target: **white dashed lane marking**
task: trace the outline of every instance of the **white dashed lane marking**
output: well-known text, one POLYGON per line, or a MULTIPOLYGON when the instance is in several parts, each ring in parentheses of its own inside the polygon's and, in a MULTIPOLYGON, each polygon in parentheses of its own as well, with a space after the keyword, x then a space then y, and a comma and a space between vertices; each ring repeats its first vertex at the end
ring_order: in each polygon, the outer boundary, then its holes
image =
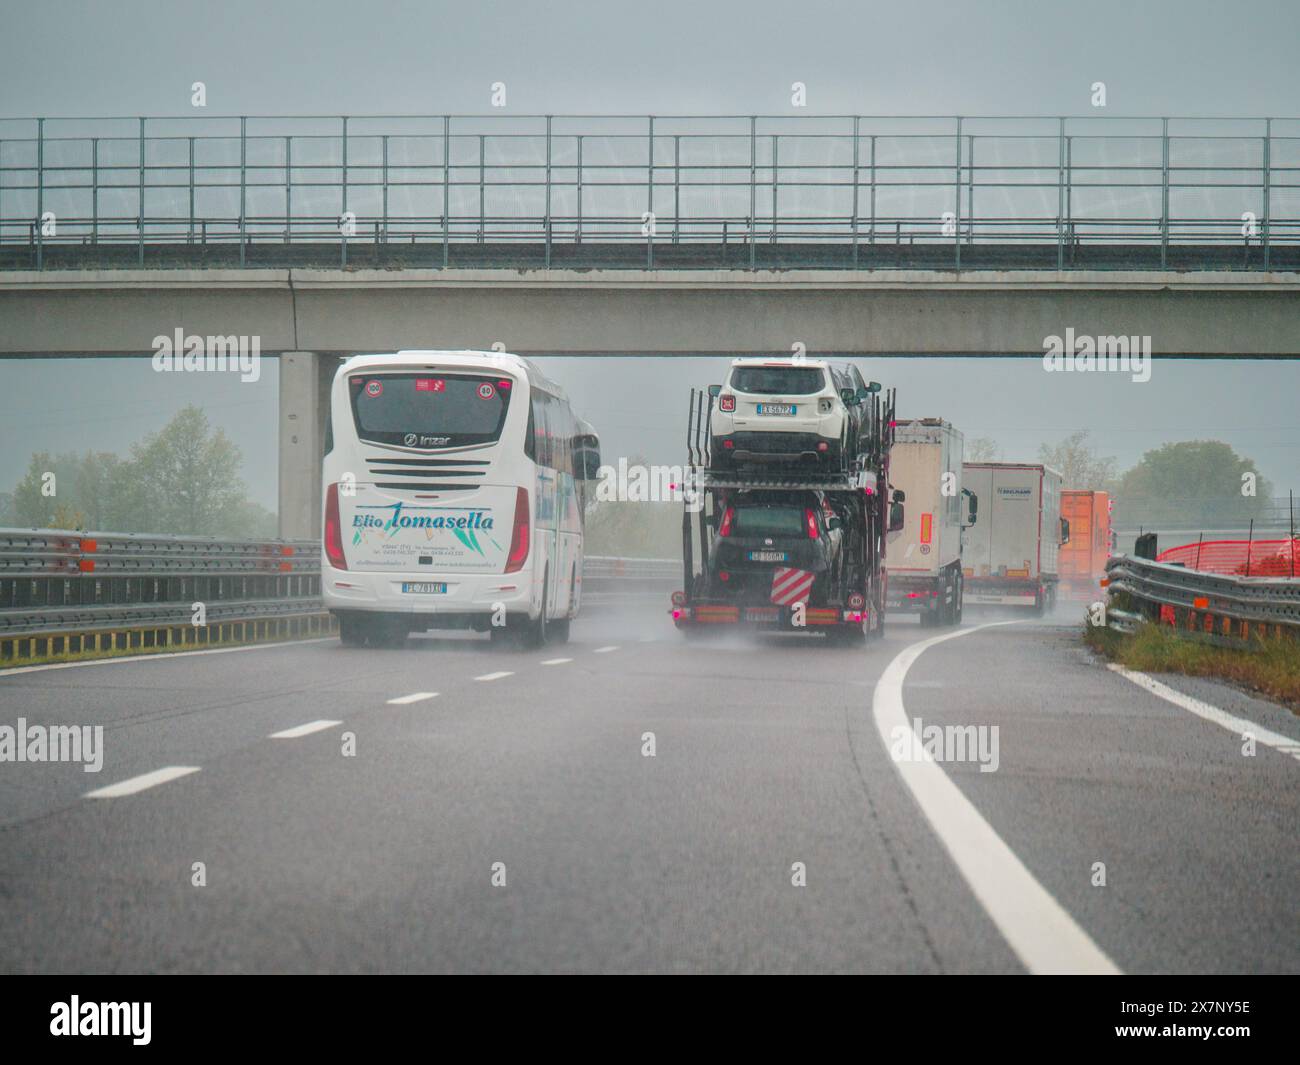
POLYGON ((513 671, 499 671, 482 675, 474 678, 477 681, 492 681, 513 675, 513 671))
POLYGON ((131 795, 187 775, 200 771, 200 767, 171 766, 150 772, 86 793, 85 798, 115 798, 131 795))
POLYGON ((595 649, 593 653, 601 654, 614 651, 618 649, 617 645, 610 645, 595 649))
POLYGON ((439 693, 435 692, 417 692, 387 700, 387 705, 405 705, 429 699, 436 697, 439 693))
POLYGON ((544 666, 553 666, 572 662, 573 658, 555 658, 557 659, 544 660, 540 664, 544 666))
POLYGON ((318 720, 271 734, 268 738, 279 739, 288 739, 299 738, 320 731, 341 725, 342 721, 334 720, 318 720))

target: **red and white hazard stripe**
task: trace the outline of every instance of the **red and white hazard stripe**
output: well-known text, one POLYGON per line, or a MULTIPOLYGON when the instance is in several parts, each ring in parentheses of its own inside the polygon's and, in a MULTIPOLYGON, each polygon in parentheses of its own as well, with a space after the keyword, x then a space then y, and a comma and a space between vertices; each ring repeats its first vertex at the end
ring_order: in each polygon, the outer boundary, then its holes
POLYGON ((814 573, 800 569, 780 567, 774 570, 770 599, 778 605, 788 606, 794 603, 806 600, 814 580, 814 573))

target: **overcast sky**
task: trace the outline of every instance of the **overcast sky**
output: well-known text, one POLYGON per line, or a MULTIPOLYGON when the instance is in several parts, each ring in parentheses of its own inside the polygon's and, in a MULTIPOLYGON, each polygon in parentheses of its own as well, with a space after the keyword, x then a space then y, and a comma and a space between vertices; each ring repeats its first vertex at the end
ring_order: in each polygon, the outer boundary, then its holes
MULTIPOLYGON (((790 82, 806 82, 809 114, 1083 114, 1094 81, 1105 81, 1111 115, 1294 115, 1300 112, 1300 2, 1275 2, 916 2, 788 0, 536 3, 257 2, 0 0, 0 116, 188 114, 191 82, 206 82, 209 114, 475 113, 488 111, 491 83, 506 81, 515 113, 790 113, 790 82)), ((1166 440, 1219 437, 1256 461, 1277 489, 1300 488, 1300 364, 1158 363, 1150 383, 1136 386, 1119 377, 1048 375, 1033 361, 863 360, 864 373, 898 387, 903 415, 946 415, 970 436, 995 436, 1010 459, 1032 457, 1039 444, 1088 427, 1124 468, 1166 440)), ((0 365, 0 492, 13 487, 33 449, 122 450, 194 401, 244 449, 246 477, 255 499, 274 507, 277 382, 273 371, 254 386, 216 375, 153 374, 144 361, 7 361, 0 365)), ((657 461, 679 462, 684 388, 719 379, 721 361, 554 360, 548 368, 605 436, 607 455, 640 454, 657 461)))

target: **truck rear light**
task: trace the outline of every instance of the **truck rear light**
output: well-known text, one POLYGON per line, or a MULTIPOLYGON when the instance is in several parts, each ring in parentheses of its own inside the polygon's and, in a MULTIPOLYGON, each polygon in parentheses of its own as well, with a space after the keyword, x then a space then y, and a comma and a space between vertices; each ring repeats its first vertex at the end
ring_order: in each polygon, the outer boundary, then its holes
POLYGON ((805 508, 805 519, 807 534, 810 539, 819 539, 819 534, 815 512, 810 508, 805 508))
POLYGON ((718 535, 722 537, 730 536, 734 517, 734 507, 728 506, 724 511, 722 519, 718 531, 718 535))
POLYGON ((729 571, 720 571, 718 575, 720 580, 725 582, 729 581, 730 577, 729 571))
POLYGON ((729 450, 734 448, 734 442, 729 439, 724 439, 723 444, 723 448, 729 450))
POLYGON ((824 441, 820 441, 817 446, 817 450, 820 452, 827 452, 829 448, 828 443, 824 441))
POLYGON ((736 396, 729 394, 724 394, 719 397, 719 410, 725 412, 734 412, 736 405, 736 396))
POLYGON ((521 570, 528 557, 531 537, 529 506, 529 497, 526 489, 521 486, 517 490, 511 545, 504 572, 509 573, 521 570))
POLYGON ((339 485, 331 482, 327 491, 324 527, 324 546, 329 564, 336 569, 344 570, 348 568, 343 548, 339 501, 339 485))

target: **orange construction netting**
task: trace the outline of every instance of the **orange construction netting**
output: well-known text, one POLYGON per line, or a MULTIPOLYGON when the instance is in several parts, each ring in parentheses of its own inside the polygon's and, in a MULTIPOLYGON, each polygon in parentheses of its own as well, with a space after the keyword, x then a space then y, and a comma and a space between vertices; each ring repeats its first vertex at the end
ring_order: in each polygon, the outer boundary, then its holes
POLYGON ((1222 540, 1188 544, 1166 549, 1158 554, 1157 561, 1181 563, 1190 569, 1233 576, 1283 577, 1300 576, 1300 537, 1293 540, 1226 541, 1222 540))

